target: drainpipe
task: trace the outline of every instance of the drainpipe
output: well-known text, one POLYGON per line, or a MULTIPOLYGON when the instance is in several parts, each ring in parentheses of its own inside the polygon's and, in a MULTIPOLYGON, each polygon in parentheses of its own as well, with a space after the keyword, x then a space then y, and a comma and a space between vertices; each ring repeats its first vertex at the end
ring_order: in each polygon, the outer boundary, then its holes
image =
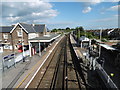
POLYGON ((41 50, 40 41, 39 44, 39 56, 41 56, 41 50))

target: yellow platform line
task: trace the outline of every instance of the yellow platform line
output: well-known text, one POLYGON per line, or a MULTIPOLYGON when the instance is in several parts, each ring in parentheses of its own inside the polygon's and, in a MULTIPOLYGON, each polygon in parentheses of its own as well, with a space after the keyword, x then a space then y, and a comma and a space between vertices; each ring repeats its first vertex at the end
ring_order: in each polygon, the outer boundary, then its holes
POLYGON ((22 84, 32 72, 35 68, 35 66, 36 68, 39 63, 40 65, 40 60, 38 63, 33 66, 30 72, 20 83, 16 88, 15 90, 21 86, 22 84))
MULTIPOLYGON (((19 88, 22 84, 28 77, 32 72, 35 68, 36 66, 37 68, 37 65, 42 61, 40 61, 36 64, 35 64, 30 72, 19 84, 19 85, 16 86, 15 90, 19 88)), ((61 39, 54 45, 56 46, 63 37, 61 37, 61 39)), ((52 52, 51 51, 51 53, 52 53, 52 52)), ((47 57, 47 56, 46 55, 46 57, 47 57)))

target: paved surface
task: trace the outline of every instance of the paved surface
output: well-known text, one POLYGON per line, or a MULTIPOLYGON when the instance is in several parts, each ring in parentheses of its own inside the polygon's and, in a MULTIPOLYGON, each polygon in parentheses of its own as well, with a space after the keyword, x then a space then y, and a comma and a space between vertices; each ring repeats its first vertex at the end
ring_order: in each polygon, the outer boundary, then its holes
POLYGON ((22 61, 16 64, 15 67, 10 67, 10 68, 5 70, 2 74, 2 88, 9 88, 7 87, 12 88, 12 87, 16 88, 16 87, 23 79, 33 67, 34 66, 38 63, 41 59, 42 58, 44 57, 47 51, 49 51, 49 49, 53 47, 53 45, 58 41, 56 40, 57 41, 53 42, 51 46, 49 46, 46 50, 46 52, 42 52, 42 56, 40 57, 39 55, 35 55, 32 57, 30 57, 26 58, 26 62, 22 62, 22 61))
MULTIPOLYGON (((13 82, 13 81, 23 69, 29 62, 29 69, 31 65, 32 67, 34 62, 34 65, 36 62, 37 64, 37 62, 40 58, 40 57, 35 55, 34 57, 34 61, 33 58, 29 58, 26 62, 22 62, 22 61, 16 64, 15 67, 11 67, 11 68, 5 70, 2 75, 3 77, 2 76, 3 80, 2 78, 3 82, 2 87, 5 88, 6 88, 10 85, 9 84, 13 82), (29 61, 28 62, 28 60, 29 60, 29 61)), ((27 71, 27 66, 26 69, 27 71)), ((23 71, 23 73, 24 73, 24 72, 23 71)))
MULTIPOLYGON (((5 51, 2 53, 2 57, 9 55, 13 53, 15 53, 11 51, 5 51)), ((18 52, 15 52, 16 53, 14 54, 18 54, 18 52)))

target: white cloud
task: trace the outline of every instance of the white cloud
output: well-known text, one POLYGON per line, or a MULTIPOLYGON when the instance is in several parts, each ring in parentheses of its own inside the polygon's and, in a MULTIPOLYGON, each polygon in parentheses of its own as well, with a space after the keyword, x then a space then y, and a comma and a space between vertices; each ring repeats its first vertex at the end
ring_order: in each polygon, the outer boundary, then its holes
POLYGON ((93 9, 91 7, 87 7, 81 12, 86 13, 87 13, 91 11, 93 9))
POLYGON ((103 2, 105 0, 90 0, 90 3, 93 4, 97 4, 103 2))
POLYGON ((2 5, 2 21, 5 25, 5 23, 10 24, 16 23, 19 22, 26 22, 33 23, 33 21, 37 21, 39 23, 43 22, 44 23, 43 21, 47 21, 54 17, 56 17, 58 15, 58 11, 51 8, 53 7, 52 4, 48 3, 50 2, 36 1, 38 2, 18 2, 20 3, 16 2, 3 2, 2 5))
POLYGON ((32 15, 35 16, 39 16, 44 17, 44 16, 48 17, 46 16, 50 17, 54 17, 57 16, 58 12, 57 12, 54 10, 46 10, 42 12, 36 12, 38 13, 33 12, 32 15))
POLYGON ((112 0, 112 2, 119 2, 120 0, 112 0))
POLYGON ((118 10, 119 7, 120 9, 120 5, 115 5, 117 6, 113 6, 108 9, 109 10, 114 11, 118 10))
POLYGON ((116 17, 120 17, 120 15, 118 13, 117 15, 113 15, 116 17))
POLYGON ((20 17, 10 17, 6 18, 6 19, 12 22, 16 21, 20 19, 20 17))
POLYGON ((91 11, 93 9, 90 7, 100 3, 104 1, 105 0, 85 0, 84 5, 85 8, 81 11, 84 13, 87 13, 91 11))
POLYGON ((119 18, 117 17, 113 17, 111 18, 105 18, 93 20, 89 21, 91 22, 110 22, 115 21, 119 18))

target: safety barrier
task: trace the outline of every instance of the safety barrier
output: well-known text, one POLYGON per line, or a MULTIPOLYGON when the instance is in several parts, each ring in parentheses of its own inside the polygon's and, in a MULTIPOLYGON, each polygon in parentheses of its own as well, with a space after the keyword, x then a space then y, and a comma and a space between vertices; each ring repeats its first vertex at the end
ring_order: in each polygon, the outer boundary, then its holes
POLYGON ((11 55, 6 55, 8 56, 3 57, 2 63, 3 67, 3 72, 5 68, 9 68, 14 65, 15 65, 15 54, 9 54, 11 55))
MULTIPOLYGON (((118 88, 115 84, 110 77, 101 66, 100 64, 98 67, 98 69, 96 69, 96 71, 101 79, 104 83, 107 89, 108 88, 112 88, 116 90, 118 90, 118 88)), ((97 63, 97 62, 96 61, 96 63, 97 63)))

